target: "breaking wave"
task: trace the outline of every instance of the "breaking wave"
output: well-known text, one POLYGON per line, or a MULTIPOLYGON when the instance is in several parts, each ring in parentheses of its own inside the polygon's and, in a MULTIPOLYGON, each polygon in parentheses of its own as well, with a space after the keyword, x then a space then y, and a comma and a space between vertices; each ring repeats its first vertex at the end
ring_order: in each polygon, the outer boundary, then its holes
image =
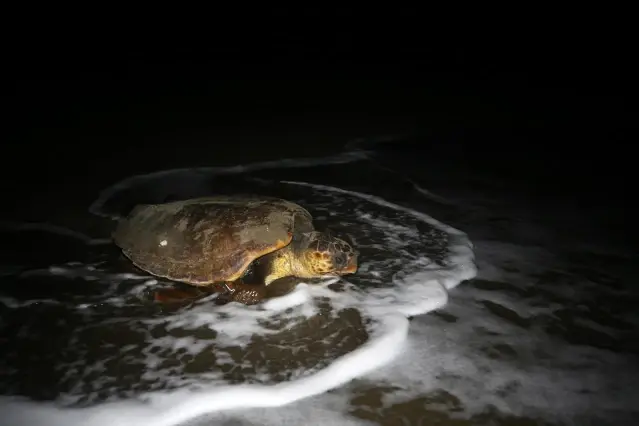
MULTIPOLYGON (((7 424, 88 425, 178 425, 215 411, 280 406, 327 391, 383 367, 404 350, 409 330, 409 317, 427 313, 446 305, 449 290, 476 275, 472 245, 466 235, 405 204, 396 202, 379 190, 374 195, 361 190, 372 187, 370 180, 348 181, 349 172, 325 170, 365 159, 365 153, 357 152, 324 161, 291 160, 221 169, 171 171, 128 179, 104 191, 91 207, 93 214, 117 218, 137 202, 154 202, 218 193, 248 191, 280 196, 302 204, 311 211, 319 227, 327 226, 350 237, 362 253, 358 274, 340 279, 291 283, 292 290, 259 306, 215 305, 214 295, 180 307, 158 306, 149 302, 152 290, 172 283, 150 276, 130 266, 110 244, 96 244, 91 238, 67 233, 49 234, 47 238, 64 238, 56 244, 81 260, 6 269, 4 276, 7 285, 0 302, 4 330, 19 330, 3 337, 13 349, 2 365, 6 377, 0 409, 7 424)), ((45 227, 28 237, 18 229, 11 231, 33 243, 48 231, 45 227)))

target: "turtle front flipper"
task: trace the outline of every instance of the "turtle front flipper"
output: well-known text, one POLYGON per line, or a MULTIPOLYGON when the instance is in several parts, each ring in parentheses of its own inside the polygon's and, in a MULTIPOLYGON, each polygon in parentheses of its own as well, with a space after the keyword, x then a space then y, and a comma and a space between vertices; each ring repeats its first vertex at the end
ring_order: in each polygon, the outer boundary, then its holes
POLYGON ((258 284, 249 284, 237 282, 227 284, 231 291, 223 292, 216 299, 219 304, 225 304, 231 302, 238 302, 247 305, 253 305, 258 303, 265 299, 266 295, 266 286, 258 284))
POLYGON ((189 288, 179 289, 174 287, 158 289, 153 292, 154 302, 166 304, 190 302, 207 296, 214 293, 219 293, 219 296, 215 299, 217 304, 222 305, 233 301, 248 305, 253 305, 262 301, 266 296, 266 286, 262 285, 248 284, 237 282, 216 284, 204 291, 200 288, 189 288))

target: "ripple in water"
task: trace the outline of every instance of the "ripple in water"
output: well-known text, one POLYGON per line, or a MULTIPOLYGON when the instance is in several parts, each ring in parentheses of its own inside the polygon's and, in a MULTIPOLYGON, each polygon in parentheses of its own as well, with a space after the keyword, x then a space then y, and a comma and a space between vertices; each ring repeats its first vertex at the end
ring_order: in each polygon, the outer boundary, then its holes
MULTIPOLYGON (((274 181, 271 176, 247 176, 246 184, 256 192, 278 195, 306 206, 313 214, 319 227, 327 226, 350 237, 362 254, 358 274, 340 279, 304 283, 296 281, 292 292, 257 306, 229 305, 217 306, 213 297, 175 308, 149 303, 150 290, 170 283, 149 276, 129 265, 111 244, 90 244, 78 238, 74 243, 58 241, 58 247, 68 247, 80 261, 49 265, 38 262, 5 271, 1 309, 3 345, 13 348, 0 366, 3 372, 2 394, 6 395, 0 405, 13 421, 35 424, 138 424, 175 425, 209 412, 238 408, 278 406, 329 390, 388 363, 401 351, 408 332, 408 317, 432 311, 446 304, 450 289, 475 275, 472 246, 464 234, 419 212, 369 194, 327 185, 297 181, 274 181), (46 401, 35 407, 17 396, 46 401)), ((20 234, 24 246, 36 244, 44 238, 63 238, 42 230, 32 235, 20 234)), ((131 188, 121 185, 109 195, 117 204, 118 192, 130 194, 131 188)), ((98 204, 110 202, 104 196, 98 204)))

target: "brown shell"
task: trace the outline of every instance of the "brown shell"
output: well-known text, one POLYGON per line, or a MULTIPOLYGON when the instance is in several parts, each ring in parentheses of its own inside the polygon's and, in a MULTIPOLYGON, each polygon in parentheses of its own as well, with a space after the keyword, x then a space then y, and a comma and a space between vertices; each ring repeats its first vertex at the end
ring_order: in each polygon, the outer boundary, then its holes
POLYGON ((294 232, 308 232, 313 230, 311 214, 299 205, 281 199, 262 197, 207 197, 161 204, 137 205, 128 216, 120 222, 113 235, 113 239, 127 257, 138 267, 154 275, 195 285, 208 285, 223 281, 233 281, 242 276, 248 266, 259 257, 289 245, 294 232))

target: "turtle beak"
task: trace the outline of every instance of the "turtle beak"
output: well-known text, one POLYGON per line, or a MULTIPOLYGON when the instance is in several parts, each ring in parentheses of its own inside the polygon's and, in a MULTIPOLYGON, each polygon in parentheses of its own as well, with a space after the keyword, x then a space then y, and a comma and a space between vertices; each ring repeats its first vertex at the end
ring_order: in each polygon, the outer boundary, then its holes
POLYGON ((356 273, 356 272, 358 268, 357 261, 357 256, 352 256, 348 264, 345 268, 341 270, 341 274, 351 274, 356 273))

